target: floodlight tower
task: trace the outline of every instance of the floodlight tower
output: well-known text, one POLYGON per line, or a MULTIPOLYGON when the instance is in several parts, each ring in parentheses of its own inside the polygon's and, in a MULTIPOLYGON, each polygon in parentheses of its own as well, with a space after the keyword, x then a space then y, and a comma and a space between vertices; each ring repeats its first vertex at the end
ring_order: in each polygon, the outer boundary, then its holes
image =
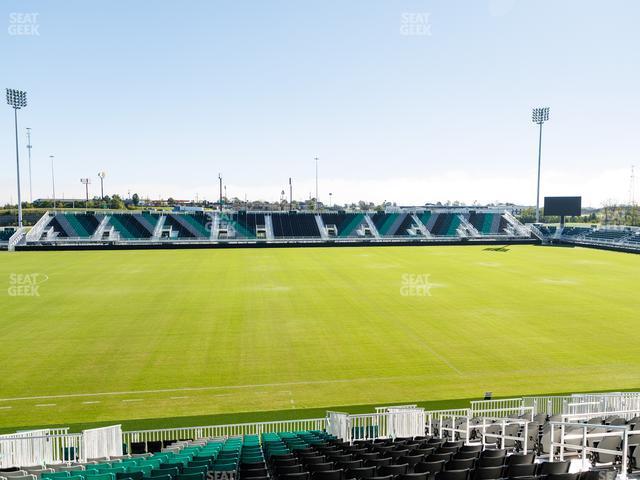
POLYGON ((18 223, 19 227, 23 226, 21 198, 20 177, 19 147, 18 134, 18 121, 17 112, 19 109, 27 106, 26 92, 14 89, 6 88, 6 100, 8 105, 14 108, 15 134, 16 157, 17 179, 18 210, 18 223))
POLYGON ((104 191, 103 187, 104 179, 106 176, 106 172, 104 171, 102 171, 98 173, 99 179, 100 177, 101 191, 101 199, 104 200, 104 191))
POLYGON ((55 155, 49 155, 49 157, 51 161, 52 184, 52 193, 53 199, 52 197, 53 204, 52 204, 54 212, 55 212, 56 204, 55 183, 54 162, 55 155))
POLYGON ((88 204, 88 186, 91 182, 89 178, 82 178, 81 177, 80 182, 85 185, 86 197, 86 201, 88 204))
POLYGON ((223 188, 222 178, 221 173, 218 174, 219 186, 219 211, 222 212, 223 194, 222 192, 223 188))
POLYGON ((32 147, 31 140, 31 128, 27 127, 26 129, 27 133, 27 143, 28 155, 29 177, 29 183, 30 203, 34 202, 33 201, 32 188, 32 180, 31 157, 31 151, 32 147))
POLYGON ((539 138, 538 161, 537 184, 536 211, 536 223, 539 223, 540 219, 540 209, 539 205, 540 197, 540 186, 541 164, 541 153, 542 131, 542 127, 544 122, 549 120, 549 107, 542 107, 540 108, 533 108, 532 113, 532 121, 539 125, 539 138))

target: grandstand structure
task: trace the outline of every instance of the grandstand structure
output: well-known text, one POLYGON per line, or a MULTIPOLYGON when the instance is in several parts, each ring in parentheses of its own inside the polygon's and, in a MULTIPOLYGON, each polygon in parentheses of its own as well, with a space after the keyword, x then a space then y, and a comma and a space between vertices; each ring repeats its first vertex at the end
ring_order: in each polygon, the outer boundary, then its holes
POLYGON ((134 431, 124 431, 117 425, 71 433, 65 428, 24 431, 0 436, 0 477, 4 480, 159 480, 202 480, 221 477, 257 480, 337 480, 377 478, 407 480, 479 480, 518 479, 573 480, 626 478, 640 471, 640 392, 617 392, 528 397, 472 401, 467 408, 427 411, 415 405, 385 406, 367 414, 352 414, 330 411, 322 418, 134 431))
POLYGON ((500 209, 480 208, 402 209, 398 208, 393 211, 375 212, 327 211, 317 213, 312 212, 252 211, 203 212, 159 211, 66 211, 46 212, 31 229, 13 229, 3 235, 3 245, 10 249, 18 248, 98 246, 193 245, 308 244, 365 242, 370 243, 384 243, 500 242, 525 242, 533 240, 530 230, 508 212, 500 209))
POLYGON ((620 226, 567 226, 563 227, 552 225, 542 225, 530 226, 532 232, 546 243, 558 243, 578 245, 588 247, 605 248, 640 253, 640 227, 620 226))

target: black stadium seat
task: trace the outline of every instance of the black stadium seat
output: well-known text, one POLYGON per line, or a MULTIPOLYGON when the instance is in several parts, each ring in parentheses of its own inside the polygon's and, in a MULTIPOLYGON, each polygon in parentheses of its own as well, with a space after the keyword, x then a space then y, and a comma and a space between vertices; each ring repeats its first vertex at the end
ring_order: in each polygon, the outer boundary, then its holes
POLYGON ((469 480, 470 470, 466 469, 464 470, 448 470, 440 472, 436 474, 436 480, 469 480))
POLYGON ((484 467, 476 468, 474 476, 474 480, 495 480, 501 478, 503 469, 502 465, 495 467, 484 467))
POLYGON ((422 462, 418 464, 414 467, 414 472, 419 473, 429 473, 433 474, 444 470, 445 460, 441 460, 439 461, 428 461, 422 462))
POLYGON ((408 464, 399 464, 393 465, 381 466, 378 471, 381 476, 385 476, 390 475, 395 476, 408 473, 408 464))
POLYGON ((371 466, 369 467, 360 467, 349 469, 345 473, 346 478, 369 478, 373 477, 376 473, 376 467, 371 466))
POLYGON ((506 460, 506 464, 508 465, 531 464, 535 461, 535 454, 530 453, 528 454, 516 454, 508 456, 506 460))
POLYGON ((311 475, 311 480, 343 480, 344 472, 338 469, 338 470, 315 471, 311 475))
POLYGON ((407 474, 403 474, 398 477, 398 480, 428 480, 429 473, 409 473, 407 474))
POLYGON ((539 465, 536 474, 539 475, 557 474, 568 473, 570 466, 570 461, 563 461, 561 462, 544 462, 539 465))

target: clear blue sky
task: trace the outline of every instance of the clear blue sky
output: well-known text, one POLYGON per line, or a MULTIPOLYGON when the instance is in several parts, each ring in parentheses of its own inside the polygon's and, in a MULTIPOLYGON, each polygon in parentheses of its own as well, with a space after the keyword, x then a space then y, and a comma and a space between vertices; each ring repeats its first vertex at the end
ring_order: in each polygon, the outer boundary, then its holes
MULTIPOLYGON (((543 194, 583 194, 587 204, 597 205, 607 198, 628 201, 631 164, 640 165, 640 1, 394 1, 390 0, 336 1, 20 1, 4 0, 0 5, 5 31, 0 37, 3 86, 28 90, 30 106, 20 114, 24 192, 28 195, 24 126, 33 128, 33 197, 48 197, 51 193, 48 154, 56 155, 57 195, 82 197, 81 177, 93 177, 92 194, 98 194, 98 171, 107 170, 106 193, 136 192, 149 197, 216 198, 217 172, 222 171, 230 196, 276 199, 290 176, 294 177, 295 198, 307 198, 313 189, 314 155, 320 156, 320 199, 327 200, 329 190, 338 203, 361 199, 419 204, 439 200, 535 202, 536 128, 530 121, 530 108, 541 105, 551 106, 551 119, 545 127, 543 142, 543 194), (15 35, 16 13, 36 13, 37 35, 15 35)), ((6 106, 0 121, 0 202, 16 198, 12 111, 6 106)))

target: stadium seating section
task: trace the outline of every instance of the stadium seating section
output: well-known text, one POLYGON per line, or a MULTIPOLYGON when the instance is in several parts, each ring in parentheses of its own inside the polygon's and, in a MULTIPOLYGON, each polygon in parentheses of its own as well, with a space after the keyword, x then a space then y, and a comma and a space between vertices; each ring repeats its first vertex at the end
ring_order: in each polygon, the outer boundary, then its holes
POLYGON ((123 239, 147 239, 151 237, 153 233, 153 229, 150 223, 150 219, 142 216, 141 214, 116 214, 110 216, 108 221, 110 226, 113 226, 123 239))
MULTIPOLYGON (((335 213, 323 213, 321 216, 322 220, 327 227, 331 226, 336 228, 334 236, 341 237, 351 237, 358 236, 357 230, 365 223, 365 215, 361 213, 354 213, 339 212, 335 213)), ((334 235, 331 232, 330 235, 334 235)))
POLYGON ((273 228, 274 237, 279 238, 320 238, 320 232, 315 215, 291 213, 272 213, 271 217, 273 228))
POLYGON ((438 236, 457 236, 457 230, 461 223, 460 217, 456 214, 448 213, 437 214, 437 217, 430 231, 433 235, 438 236))
POLYGON ((261 213, 242 212, 230 214, 224 214, 223 217, 228 217, 227 220, 233 227, 236 233, 235 238, 256 238, 258 235, 258 227, 260 226, 265 227, 265 215, 261 213))
POLYGON ((84 238, 91 237, 99 225, 96 215, 89 213, 59 213, 54 215, 49 225, 53 227, 58 237, 69 238, 84 238))
POLYGON ((413 219, 412 215, 407 213, 389 213, 377 212, 371 216, 373 222, 380 236, 384 237, 399 236, 409 236, 411 230, 416 231, 417 226, 413 219))
POLYGON ((541 225, 538 228, 541 233, 549 238, 559 239, 566 243, 588 246, 600 246, 625 250, 638 252, 640 249, 640 229, 636 227, 628 227, 620 226, 612 227, 604 226, 598 227, 566 226, 563 228, 541 225))
POLYGON ((16 230, 13 228, 5 228, 1 230, 0 231, 0 242, 8 242, 11 237, 15 232, 16 230))
MULTIPOLYGON (((531 241, 531 236, 523 225, 519 231, 511 227, 503 211, 468 211, 458 208, 453 212, 443 208, 438 210, 397 209, 389 212, 366 212, 326 211, 321 213, 275 211, 271 212, 165 211, 64 211, 45 214, 17 246, 76 245, 85 243, 98 245, 134 243, 141 246, 145 243, 192 242, 249 241, 286 242, 352 242, 356 239, 370 241, 390 240, 403 241, 455 241, 462 238, 493 239, 501 235, 515 241, 531 241)), ((7 237, 9 233, 6 229, 0 235, 7 237)), ((0 237, 5 248, 8 243, 0 237)))
MULTIPOLYGON (((345 442, 321 430, 283 432, 188 440, 163 440, 130 443, 130 452, 120 457, 95 459, 76 464, 73 450, 69 451, 66 463, 15 468, 0 472, 1 480, 217 480, 348 480, 352 479, 399 480, 614 480, 619 459, 616 455, 599 452, 590 457, 596 468, 570 474, 571 460, 548 461, 551 439, 550 419, 541 413, 528 423, 530 450, 522 450, 522 429, 518 427, 507 434, 514 437, 503 445, 482 445, 473 437, 470 442, 443 437, 425 435, 416 437, 361 440, 355 427, 352 432, 353 442, 345 442)), ((635 430, 640 423, 639 417, 627 421, 616 417, 591 419, 589 423, 601 423, 603 433, 608 425, 626 425, 635 430)), ((620 437, 602 437, 598 443, 602 449, 619 450, 620 437)), ((636 455, 632 455, 631 469, 637 468, 636 455)), ((499 429, 499 420, 486 433, 499 429)))

